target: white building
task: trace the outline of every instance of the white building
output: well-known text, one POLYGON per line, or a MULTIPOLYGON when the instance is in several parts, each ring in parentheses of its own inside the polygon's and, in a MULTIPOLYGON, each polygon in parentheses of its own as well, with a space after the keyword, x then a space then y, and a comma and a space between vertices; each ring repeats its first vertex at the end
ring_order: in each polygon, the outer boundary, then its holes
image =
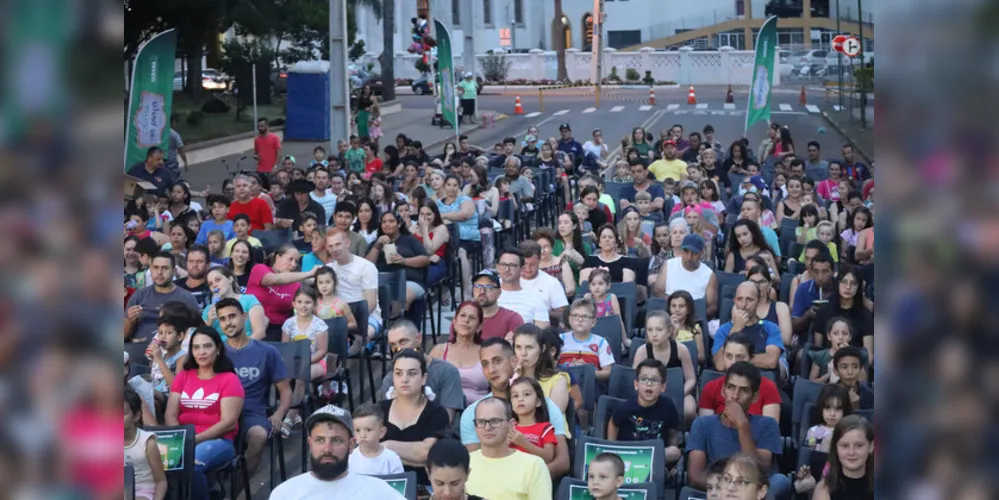
MULTIPOLYGON (((681 33, 744 19, 748 9, 754 19, 763 19, 767 0, 604 0, 604 45, 620 49, 650 43, 657 48, 668 42, 661 40, 681 33)), ((521 51, 532 49, 554 50, 554 39, 560 28, 554 17, 553 0, 430 0, 431 15, 451 28, 454 56, 460 56, 464 48, 463 32, 460 26, 460 8, 472 8, 474 51, 480 53, 501 47, 521 51)), ((563 0, 563 19, 567 48, 589 49, 588 23, 594 4, 592 0, 563 0)), ((831 36, 824 32, 830 30, 807 24, 803 26, 779 29, 781 46, 785 48, 800 48, 815 45, 827 45, 831 36)), ((411 42, 411 18, 416 16, 416 0, 383 0, 396 2, 396 32, 394 53, 404 52, 411 42)), ((368 53, 382 53, 381 24, 366 7, 357 10, 358 37, 364 39, 368 53)), ((720 33, 716 32, 687 44, 710 46, 730 45, 740 49, 746 48, 744 29, 740 28, 720 33)), ((842 5, 842 19, 856 19, 856 3, 846 2, 842 5)), ((835 1, 829 1, 830 18, 836 18, 835 1)), ((870 10, 864 10, 864 21, 870 22, 870 10)), ((876 0, 868 0, 865 4, 874 5, 876 0)))

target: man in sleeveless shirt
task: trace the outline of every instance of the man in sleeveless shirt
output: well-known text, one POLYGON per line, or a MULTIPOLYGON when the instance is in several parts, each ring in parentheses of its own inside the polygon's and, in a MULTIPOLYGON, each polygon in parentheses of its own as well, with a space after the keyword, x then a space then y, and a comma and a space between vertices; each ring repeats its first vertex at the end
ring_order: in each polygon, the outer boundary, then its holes
POLYGON ((706 313, 708 319, 716 317, 718 312, 718 298, 716 277, 711 269, 701 261, 701 255, 705 246, 704 238, 697 234, 687 234, 682 241, 680 256, 669 259, 663 267, 658 276, 657 288, 665 291, 666 297, 679 290, 684 290, 691 294, 694 300, 706 299, 706 313))

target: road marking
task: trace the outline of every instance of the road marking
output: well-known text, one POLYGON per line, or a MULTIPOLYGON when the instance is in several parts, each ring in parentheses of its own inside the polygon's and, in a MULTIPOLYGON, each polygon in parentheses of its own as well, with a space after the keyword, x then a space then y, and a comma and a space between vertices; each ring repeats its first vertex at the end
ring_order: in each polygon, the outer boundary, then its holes
POLYGON ((809 113, 818 113, 820 112, 819 108, 815 105, 810 104, 805 106, 809 113))
POLYGON ((779 106, 780 110, 785 112, 792 111, 792 106, 788 104, 779 104, 779 106))
POLYGON ((591 113, 597 110, 596 109, 595 107, 590 107, 583 110, 583 113, 591 113))
POLYGON ((724 109, 728 109, 731 110, 736 108, 735 103, 725 103, 724 105, 724 109))
POLYGON ((525 118, 532 118, 538 116, 542 114, 541 112, 533 112, 526 115, 525 114, 525 118))
POLYGON ((837 105, 833 105, 834 112, 835 111, 841 111, 841 106, 837 105))
MULTIPOLYGON (((666 114, 666 110, 657 110, 652 113, 648 119, 647 119, 640 125, 642 129, 646 130, 650 130, 655 123, 666 114)), ((618 156, 621 152, 621 148, 620 143, 616 148, 609 153, 608 158, 614 158, 618 156)))
POLYGON ((680 106, 677 104, 669 104, 667 107, 666 111, 672 111, 677 110, 680 106))
POLYGON ((614 112, 618 112, 622 111, 625 107, 626 106, 615 106, 609 111, 614 112))
POLYGON ((571 110, 567 109, 563 109, 553 113, 553 116, 560 116, 565 114, 569 112, 571 110))
POLYGON ((806 112, 798 111, 774 111, 776 112, 772 112, 772 114, 793 115, 804 115, 808 114, 806 112))
POLYGON ((639 107, 640 112, 641 111, 647 111, 651 110, 653 106, 649 105, 643 105, 639 107))
POLYGON ((708 108, 708 104, 706 103, 699 103, 697 104, 696 105, 696 109, 706 109, 708 108))

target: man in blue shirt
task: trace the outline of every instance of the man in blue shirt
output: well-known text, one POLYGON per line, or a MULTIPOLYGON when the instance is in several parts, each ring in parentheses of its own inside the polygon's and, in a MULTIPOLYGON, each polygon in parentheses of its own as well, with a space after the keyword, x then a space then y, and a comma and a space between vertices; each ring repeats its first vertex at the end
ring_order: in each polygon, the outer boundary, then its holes
POLYGON ((286 369, 278 351, 272 346, 248 337, 245 331, 245 312, 242 306, 235 298, 220 299, 214 306, 222 331, 226 336, 227 356, 231 361, 244 389, 244 404, 241 416, 240 431, 245 433, 247 466, 250 474, 259 466, 262 453, 269 437, 281 432, 283 419, 291 404, 292 394, 286 369), (276 410, 268 417, 269 390, 272 385, 276 388, 279 400, 276 410))
POLYGON ((777 473, 774 457, 783 453, 778 423, 771 417, 748 414, 748 409, 758 396, 761 379, 760 370, 748 362, 736 362, 726 372, 723 390, 725 409, 723 413, 698 417, 693 423, 685 446, 689 453, 688 468, 691 487, 706 490, 707 465, 740 452, 751 457, 767 470, 771 471, 770 486, 775 498, 781 500, 791 498, 791 484, 787 476, 777 473))
POLYGON ((562 123, 559 127, 561 137, 558 142, 557 149, 561 152, 574 155, 574 161, 577 166, 582 162, 584 155, 583 146, 573 138, 571 128, 568 123, 562 123))
POLYGON ((786 345, 792 339, 783 340, 778 324, 758 318, 756 313, 761 291, 755 283, 745 280, 736 288, 735 305, 732 312, 732 321, 721 326, 715 333, 712 354, 714 364, 717 369, 725 365, 723 357, 722 347, 730 334, 740 332, 746 335, 753 341, 755 354, 751 363, 761 370, 772 370, 780 376, 780 380, 787 380, 787 362, 784 354, 786 345))
POLYGON ((843 160, 842 173, 843 177, 847 178, 859 183, 871 178, 871 174, 869 168, 862 162, 856 159, 854 150, 851 144, 847 144, 842 147, 843 160))
POLYGON ((665 203, 665 192, 662 184, 650 178, 648 166, 641 162, 628 166, 633 179, 633 184, 623 187, 620 193, 619 206, 622 210, 635 203, 638 191, 644 191, 648 192, 651 198, 650 212, 657 212, 662 211, 665 203))
POLYGON ((169 188, 175 181, 174 177, 170 170, 164 166, 164 154, 161 148, 155 146, 148 149, 145 162, 134 165, 128 169, 127 174, 128 175, 153 184, 157 187, 151 193, 160 196, 166 196, 169 188))
POLYGON ((833 259, 827 247, 812 259, 809 269, 809 274, 812 279, 799 284, 795 294, 791 312, 793 333, 799 335, 807 331, 819 309, 829 303, 837 292, 836 284, 833 275, 833 259))

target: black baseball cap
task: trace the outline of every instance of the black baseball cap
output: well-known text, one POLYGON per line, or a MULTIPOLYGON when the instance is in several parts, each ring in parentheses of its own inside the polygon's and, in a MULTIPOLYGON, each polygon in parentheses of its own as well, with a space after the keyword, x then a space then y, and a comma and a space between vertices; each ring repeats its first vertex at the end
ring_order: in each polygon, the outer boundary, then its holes
POLYGON ((560 131, 567 130, 571 131, 571 128, 569 124, 567 123, 562 123, 561 125, 560 123, 559 129, 560 131))

